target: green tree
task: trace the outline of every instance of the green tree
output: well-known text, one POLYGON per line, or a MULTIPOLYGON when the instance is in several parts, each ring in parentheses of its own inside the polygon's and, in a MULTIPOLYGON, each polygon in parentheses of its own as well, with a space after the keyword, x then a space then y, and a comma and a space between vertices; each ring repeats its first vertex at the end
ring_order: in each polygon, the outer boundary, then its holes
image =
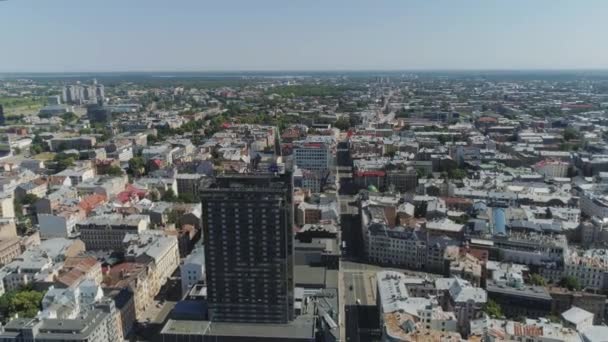
POLYGON ((338 128, 338 129, 346 131, 346 130, 350 129, 351 125, 350 124, 350 120, 346 117, 342 117, 340 118, 334 122, 334 127, 338 128))
POLYGON ((179 214, 176 210, 172 209, 167 214, 167 223, 170 224, 178 224, 179 214))
POLYGON ((546 281, 541 275, 537 274, 530 274, 529 278, 529 282, 534 285, 539 286, 544 286, 546 285, 546 281))
POLYGON ((41 303, 44 296, 44 292, 35 291, 31 289, 25 288, 17 291, 9 291, 0 297, 0 312, 5 320, 17 314, 21 317, 28 318, 35 317, 41 308, 41 303))
POLYGON ((123 175, 124 175, 124 173, 122 169, 118 166, 115 165, 110 167, 105 171, 105 175, 106 174, 113 177, 119 177, 123 175))
POLYGON ((574 140, 579 138, 580 132, 575 129, 571 127, 568 127, 563 130, 563 139, 566 141, 574 140))
POLYGON ((34 204, 37 200, 38 202, 39 197, 34 194, 26 194, 22 200, 21 203, 25 205, 29 205, 34 204))
POLYGON ((75 159, 72 155, 63 153, 60 153, 55 155, 54 160, 56 163, 56 167, 55 171, 58 172, 62 171, 74 165, 75 163, 75 159))
POLYGON ((146 169, 145 168, 145 162, 143 158, 141 157, 134 157, 130 159, 128 163, 129 167, 129 173, 135 176, 140 176, 144 174, 145 174, 146 169))
POLYGON ((450 179, 462 179, 466 178, 467 175, 465 170, 458 168, 454 168, 456 169, 451 169, 448 171, 448 175, 450 179))
POLYGON ((559 285, 563 287, 567 288, 572 291, 579 290, 581 289, 580 283, 578 281, 575 277, 571 276, 566 276, 560 280, 559 285))
POLYGON ((169 188, 163 195, 161 199, 166 202, 175 202, 177 199, 173 190, 174 189, 169 188))
POLYGON ((78 117, 75 113, 71 112, 67 112, 63 114, 62 113, 61 117, 64 121, 65 122, 70 123, 77 120, 78 118, 78 117))
POLYGON ((503 317, 503 313, 501 308, 500 305, 493 300, 489 298, 483 308, 483 310, 486 314, 492 318, 499 318, 503 317))

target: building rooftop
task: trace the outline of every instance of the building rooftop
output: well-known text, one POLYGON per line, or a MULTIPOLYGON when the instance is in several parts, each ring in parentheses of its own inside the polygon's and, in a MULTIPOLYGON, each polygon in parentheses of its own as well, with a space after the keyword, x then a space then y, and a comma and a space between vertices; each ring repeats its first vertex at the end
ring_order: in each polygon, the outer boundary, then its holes
POLYGON ((237 323, 226 323, 203 321, 169 320, 162 329, 161 335, 183 335, 206 336, 231 337, 243 337, 263 339, 263 338, 276 339, 293 339, 314 340, 315 333, 314 320, 312 316, 299 316, 293 321, 287 324, 259 324, 237 323))

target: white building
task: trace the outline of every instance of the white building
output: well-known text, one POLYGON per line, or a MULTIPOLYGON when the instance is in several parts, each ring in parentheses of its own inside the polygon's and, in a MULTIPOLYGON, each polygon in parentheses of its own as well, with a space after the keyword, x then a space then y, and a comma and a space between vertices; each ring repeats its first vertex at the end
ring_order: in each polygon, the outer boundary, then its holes
POLYGON ((13 198, 10 194, 6 193, 0 193, 0 218, 15 218, 14 203, 13 198))
POLYGON ((125 255, 125 259, 131 261, 147 264, 151 261, 153 262, 149 277, 151 293, 157 293, 180 265, 180 258, 179 254, 178 241, 175 236, 166 236, 150 231, 146 233, 132 233, 125 236, 123 242, 126 248, 125 255))
POLYGON ((369 260, 376 263, 387 264, 418 270, 422 269, 426 263, 427 255, 427 246, 424 234, 402 227, 390 228, 382 224, 371 224, 368 229, 368 241, 369 241, 367 253, 369 260))
POLYGON ((582 342, 583 340, 576 330, 567 328, 558 323, 553 323, 548 320, 543 318, 536 320, 530 319, 526 319, 524 323, 520 322, 505 320, 493 319, 486 317, 471 321, 471 336, 475 336, 475 340, 491 342, 523 342, 582 342))
POLYGON ((582 256, 575 251, 570 252, 564 259, 564 275, 576 278, 581 286, 594 289, 604 289, 608 287, 608 250, 604 249, 591 249, 586 251, 582 256))
POLYGON ((568 310, 562 313, 561 316, 564 321, 568 323, 568 325, 579 331, 582 331, 588 328, 593 326, 594 314, 578 307, 574 306, 568 310))
POLYGON ((293 159, 295 165, 302 169, 316 172, 322 174, 327 172, 331 169, 333 161, 333 148, 334 141, 332 137, 322 136, 314 136, 302 141, 298 141, 294 142, 293 159))
POLYGON ((566 177, 569 166, 569 163, 562 161, 545 160, 537 163, 533 165, 535 171, 544 176, 550 178, 557 178, 566 177))
POLYGON ((181 280, 182 291, 182 295, 186 294, 194 285, 200 282, 205 280, 205 262, 204 249, 201 247, 193 250, 192 253, 185 258, 182 265, 180 266, 181 280))
POLYGON ((447 309, 453 311, 457 318, 460 331, 465 335, 469 334, 470 321, 477 318, 481 318, 483 313, 482 311, 483 307, 487 301, 487 294, 485 290, 480 288, 474 287, 468 281, 458 278, 440 278, 435 281, 436 290, 444 292, 447 297, 447 309))
POLYGON ((434 298, 420 297, 411 296, 406 286, 408 278, 404 274, 392 271, 381 271, 376 274, 377 284, 377 294, 382 332, 382 341, 417 341, 422 340, 461 341, 461 336, 457 332, 457 320, 453 312, 445 312, 434 298))

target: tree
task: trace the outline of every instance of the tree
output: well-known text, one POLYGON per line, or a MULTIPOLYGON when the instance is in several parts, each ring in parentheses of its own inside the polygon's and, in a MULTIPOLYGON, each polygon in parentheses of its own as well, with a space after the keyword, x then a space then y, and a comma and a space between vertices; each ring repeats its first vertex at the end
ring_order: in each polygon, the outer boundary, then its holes
POLYGON ((75 113, 71 112, 67 112, 63 114, 62 113, 61 117, 64 121, 65 122, 70 123, 77 120, 78 118, 78 117, 75 113))
POLYGON ((111 166, 106 170, 105 174, 106 174, 113 177, 119 177, 124 175, 124 173, 122 169, 118 166, 117 166, 113 165, 115 166, 111 166))
POLYGON ((340 118, 334 122, 334 127, 335 127, 341 130, 348 130, 350 127, 350 121, 349 119, 345 117, 342 117, 340 118))
POLYGON ((36 316, 41 307, 41 303, 45 293, 26 288, 16 291, 9 291, 0 297, 0 313, 4 319, 11 317, 17 314, 21 317, 27 318, 31 318, 36 316))
POLYGON ((492 318, 499 318, 503 317, 502 309, 501 309, 500 305, 493 300, 489 298, 483 308, 483 310, 486 314, 492 318))
POLYGON ((419 169, 417 168, 416 170, 417 176, 420 180, 420 178, 423 178, 427 175, 427 171, 424 169, 419 169))
POLYGON ((579 132, 575 129, 571 127, 568 127, 564 129, 563 134, 563 139, 566 141, 574 140, 579 138, 579 132))
POLYGON ((129 173, 130 173, 135 176, 140 176, 144 174, 145 172, 145 162, 143 158, 141 157, 134 157, 130 159, 128 163, 129 167, 129 173))
POLYGON ((467 175, 465 170, 458 168, 454 168, 456 169, 451 169, 448 171, 448 175, 450 179, 462 179, 466 178, 467 175))
POLYGON ((39 197, 34 194, 26 194, 22 200, 21 203, 25 205, 29 205, 34 204, 37 200, 38 202, 39 197))
POLYGON ((174 189, 169 188, 162 197, 162 201, 169 202, 175 202, 177 199, 173 190, 174 189))
POLYGON ((37 154, 41 153, 46 150, 47 145, 45 143, 41 137, 37 134, 36 133, 33 139, 30 148, 30 152, 33 154, 37 154))
POLYGON ((580 284, 576 278, 572 276, 567 276, 563 278, 562 278, 559 283, 560 286, 565 287, 572 291, 576 290, 580 290, 581 288, 580 284))
POLYGON ((172 209, 167 214, 167 223, 170 224, 178 224, 179 214, 176 210, 172 209))
POLYGON ((533 285, 540 286, 544 286, 546 285, 546 281, 541 275, 537 274, 530 274, 529 278, 529 282, 533 285))
POLYGON ((71 155, 63 153, 58 153, 60 154, 55 155, 54 160, 56 163, 56 172, 59 172, 64 170, 74 165, 75 161, 74 157, 71 155))

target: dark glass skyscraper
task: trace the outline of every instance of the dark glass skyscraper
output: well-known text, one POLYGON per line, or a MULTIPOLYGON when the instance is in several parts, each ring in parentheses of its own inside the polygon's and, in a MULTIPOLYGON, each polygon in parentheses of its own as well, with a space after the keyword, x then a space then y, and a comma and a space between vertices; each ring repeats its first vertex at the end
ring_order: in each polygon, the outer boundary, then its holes
POLYGON ((5 119, 4 112, 2 104, 0 104, 0 126, 3 126, 5 123, 5 119))
POLYGON ((201 190, 203 226, 205 242, 205 260, 210 320, 218 322, 283 323, 294 319, 293 236, 292 178, 291 174, 257 173, 253 174, 230 174, 218 176, 212 186, 201 190))

